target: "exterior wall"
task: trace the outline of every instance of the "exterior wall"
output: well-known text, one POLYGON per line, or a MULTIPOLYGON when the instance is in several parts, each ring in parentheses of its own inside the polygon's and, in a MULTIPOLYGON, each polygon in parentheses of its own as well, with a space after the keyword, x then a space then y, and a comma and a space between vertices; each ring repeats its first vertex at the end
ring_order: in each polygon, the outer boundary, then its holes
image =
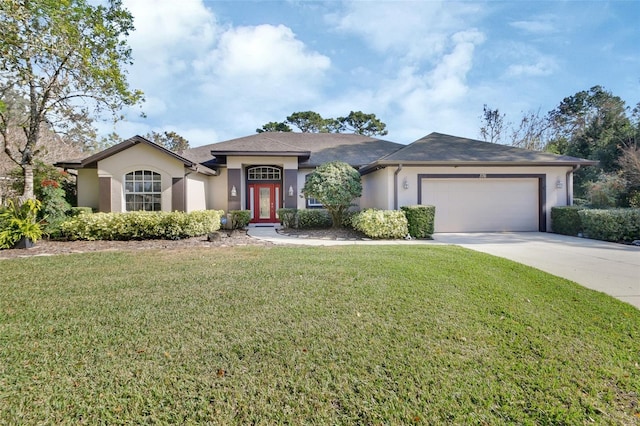
POLYGON ((188 212, 196 210, 207 210, 207 200, 208 196, 207 187, 209 180, 207 176, 199 174, 189 174, 186 179, 186 211, 188 212))
MULTIPOLYGON (((280 199, 280 205, 286 202, 286 196, 291 201, 294 197, 288 197, 287 193, 289 186, 293 186, 294 193, 299 193, 301 187, 295 188, 294 183, 288 181, 287 178, 292 170, 298 170, 298 161, 297 157, 256 156, 229 156, 227 159, 227 179, 224 198, 228 201, 227 207, 230 209, 248 209, 246 201, 246 192, 247 184, 245 171, 247 167, 258 166, 262 165, 267 166, 274 166, 281 167, 283 171, 282 201, 280 199), (231 185, 236 187, 236 197, 230 197, 231 185), (236 176, 239 170, 239 180, 236 176)), ((287 207, 290 204, 286 203, 287 207)))
POLYGON ((306 199, 302 193, 302 190, 305 184, 306 176, 314 171, 312 167, 307 169, 298 169, 297 180, 298 189, 297 198, 297 202, 295 208, 300 209, 306 209, 306 199))
POLYGON ((219 175, 209 177, 208 187, 207 191, 208 195, 207 205, 207 209, 223 210, 227 214, 229 210, 228 205, 228 194, 227 190, 228 174, 226 168, 220 168, 218 171, 219 175))
POLYGON ((362 177, 363 191, 360 204, 361 209, 369 208, 394 209, 394 197, 393 186, 395 167, 388 167, 366 175, 362 177))
MULTIPOLYGON (((545 166, 537 167, 533 166, 519 167, 488 167, 484 166, 462 167, 419 167, 405 166, 398 174, 397 184, 398 198, 398 207, 415 204, 418 202, 418 174, 425 174, 544 174, 546 178, 546 187, 544 191, 546 202, 544 208, 546 215, 546 221, 547 231, 551 230, 551 220, 550 215, 551 207, 568 205, 567 192, 572 199, 572 187, 567 188, 566 173, 573 169, 569 166, 545 166), (405 177, 408 185, 408 189, 402 188, 405 177)), ((393 209, 393 172, 395 168, 389 166, 391 177, 389 186, 391 195, 391 203, 381 204, 376 207, 393 209)), ((382 171, 370 174, 376 174, 382 171)), ((389 171, 386 176, 389 177, 389 171)))
POLYGON ((125 212, 123 184, 124 177, 127 173, 138 170, 148 170, 162 174, 162 211, 172 211, 172 177, 178 177, 183 178, 185 173, 183 163, 145 144, 137 144, 121 152, 115 154, 98 162, 97 176, 102 177, 111 177, 111 212, 125 212))
POLYGON ((79 169, 77 177, 77 205, 81 207, 90 207, 97 210, 99 206, 99 182, 97 169, 79 169))

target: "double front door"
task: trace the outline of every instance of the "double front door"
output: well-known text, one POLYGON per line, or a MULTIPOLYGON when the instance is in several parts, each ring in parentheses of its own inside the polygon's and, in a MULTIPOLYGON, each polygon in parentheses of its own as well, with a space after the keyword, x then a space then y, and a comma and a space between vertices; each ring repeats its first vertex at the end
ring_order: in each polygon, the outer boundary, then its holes
POLYGON ((278 221, 277 216, 277 209, 280 208, 281 185, 274 183, 262 183, 258 184, 249 184, 249 198, 248 202, 252 216, 251 223, 273 223, 278 221))

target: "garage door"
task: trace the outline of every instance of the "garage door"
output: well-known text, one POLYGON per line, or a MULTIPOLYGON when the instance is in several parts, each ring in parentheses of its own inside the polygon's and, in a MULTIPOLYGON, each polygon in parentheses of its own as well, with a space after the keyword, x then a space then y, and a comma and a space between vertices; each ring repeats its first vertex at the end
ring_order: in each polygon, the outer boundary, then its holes
POLYGON ((422 182, 422 204, 436 205, 435 232, 482 232, 539 231, 539 203, 538 178, 424 178, 422 182))

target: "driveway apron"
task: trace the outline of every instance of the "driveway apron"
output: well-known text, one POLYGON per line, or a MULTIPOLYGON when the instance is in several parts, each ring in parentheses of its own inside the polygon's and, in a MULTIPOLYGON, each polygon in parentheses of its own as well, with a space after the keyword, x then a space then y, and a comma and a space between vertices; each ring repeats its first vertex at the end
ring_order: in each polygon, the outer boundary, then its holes
POLYGON ((608 294, 640 309, 640 247, 605 242, 547 233, 524 232, 522 233, 465 233, 435 234, 434 239, 439 242, 456 245, 505 258, 530 266, 573 281, 588 288, 608 294))

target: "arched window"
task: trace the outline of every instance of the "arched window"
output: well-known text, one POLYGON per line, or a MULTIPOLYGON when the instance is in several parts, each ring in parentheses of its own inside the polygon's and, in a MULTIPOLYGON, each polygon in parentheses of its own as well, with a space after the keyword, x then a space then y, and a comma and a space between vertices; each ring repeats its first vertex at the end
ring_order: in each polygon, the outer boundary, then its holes
POLYGON ((271 166, 256 166, 248 169, 248 180, 262 180, 277 181, 281 180, 281 171, 279 168, 271 166))
POLYGON ((125 175, 125 193, 126 211, 161 211, 161 174, 146 170, 138 170, 125 175))

